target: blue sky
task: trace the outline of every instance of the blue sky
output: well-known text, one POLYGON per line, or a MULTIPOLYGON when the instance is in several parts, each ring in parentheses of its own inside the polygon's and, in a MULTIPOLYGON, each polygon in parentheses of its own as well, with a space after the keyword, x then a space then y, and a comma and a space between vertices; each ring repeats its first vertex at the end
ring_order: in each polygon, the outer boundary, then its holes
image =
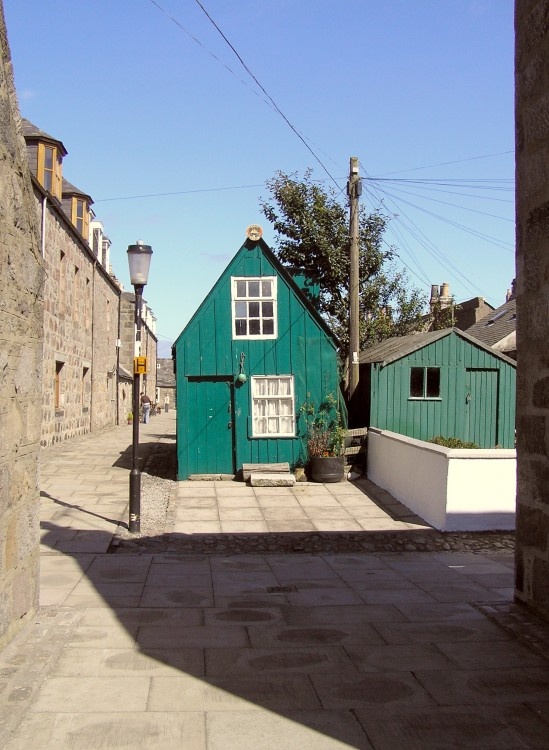
POLYGON ((260 212, 260 197, 269 197, 264 183, 279 170, 301 174, 311 166, 315 177, 345 192, 350 156, 359 157, 364 181, 362 201, 370 211, 381 206, 392 218, 386 237, 408 270, 411 283, 428 293, 431 285, 448 281, 457 301, 480 295, 494 305, 502 304, 514 274, 513 0, 199 0, 57 0, 46 4, 31 0, 3 0, 21 114, 63 142, 69 153, 64 162, 64 177, 94 198, 94 209, 112 242, 112 270, 129 289, 126 250, 138 238, 153 246, 151 272, 145 296, 157 317, 160 342, 172 343, 243 242, 248 224, 261 223, 267 244, 274 245, 274 233, 260 212), (308 148, 276 110, 272 101, 306 142, 308 148), (204 8, 234 49, 227 44, 204 8))

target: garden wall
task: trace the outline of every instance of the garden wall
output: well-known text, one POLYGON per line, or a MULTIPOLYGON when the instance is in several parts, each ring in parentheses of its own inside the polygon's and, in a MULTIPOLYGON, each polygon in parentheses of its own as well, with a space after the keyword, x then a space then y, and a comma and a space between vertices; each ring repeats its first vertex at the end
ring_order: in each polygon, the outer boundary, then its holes
POLYGON ((450 449, 388 431, 370 428, 368 434, 367 473, 370 480, 388 491, 397 499, 435 528, 448 531, 511 530, 515 525, 516 465, 516 451, 508 449, 450 449))

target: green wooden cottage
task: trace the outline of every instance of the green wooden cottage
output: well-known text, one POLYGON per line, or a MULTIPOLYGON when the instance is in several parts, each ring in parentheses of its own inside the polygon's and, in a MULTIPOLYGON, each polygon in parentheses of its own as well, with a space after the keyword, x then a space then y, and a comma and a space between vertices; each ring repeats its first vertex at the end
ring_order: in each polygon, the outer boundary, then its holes
POLYGON ((178 478, 185 479, 192 475, 236 474, 244 464, 288 462, 293 469, 305 462, 305 417, 299 411, 304 402, 320 404, 328 394, 339 394, 339 378, 336 342, 332 333, 296 281, 279 262, 261 237, 260 227, 252 231, 176 341, 173 348, 176 376, 178 478))
POLYGON ((457 328, 451 328, 388 339, 359 354, 360 383, 353 401, 354 419, 361 421, 364 426, 372 426, 427 441, 439 435, 476 443, 480 448, 513 448, 515 444, 515 414, 516 362, 457 328))

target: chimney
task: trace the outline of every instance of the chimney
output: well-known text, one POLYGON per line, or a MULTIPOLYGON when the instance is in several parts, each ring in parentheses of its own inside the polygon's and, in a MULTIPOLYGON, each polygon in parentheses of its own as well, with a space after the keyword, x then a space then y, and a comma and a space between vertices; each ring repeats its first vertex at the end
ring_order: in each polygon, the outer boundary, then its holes
POLYGON ((431 285, 431 289, 430 306, 432 312, 434 306, 438 300, 439 296, 439 290, 438 285, 434 284, 436 285, 431 285))
POLYGON ((450 291, 450 287, 448 282, 443 282, 440 288, 440 295, 439 300, 441 309, 444 309, 452 304, 452 299, 450 291))

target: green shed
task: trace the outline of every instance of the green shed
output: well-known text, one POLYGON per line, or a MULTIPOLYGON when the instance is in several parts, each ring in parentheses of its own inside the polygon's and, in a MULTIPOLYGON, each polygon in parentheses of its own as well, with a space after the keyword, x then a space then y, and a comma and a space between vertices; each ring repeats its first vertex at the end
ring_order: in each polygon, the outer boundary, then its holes
POLYGON ((480 448, 514 448, 515 438, 516 362, 457 328, 439 330, 388 339, 362 352, 359 357, 360 384, 353 400, 354 420, 366 425, 388 430, 422 440, 429 440, 439 435, 476 443, 480 448))
POLYGON ((327 395, 339 393, 339 377, 336 340, 299 285, 280 263, 261 237, 246 240, 173 345, 176 373, 178 478, 185 479, 192 475, 236 474, 244 464, 288 462, 293 469, 305 461, 305 422, 299 408, 306 402, 322 403, 327 395))

